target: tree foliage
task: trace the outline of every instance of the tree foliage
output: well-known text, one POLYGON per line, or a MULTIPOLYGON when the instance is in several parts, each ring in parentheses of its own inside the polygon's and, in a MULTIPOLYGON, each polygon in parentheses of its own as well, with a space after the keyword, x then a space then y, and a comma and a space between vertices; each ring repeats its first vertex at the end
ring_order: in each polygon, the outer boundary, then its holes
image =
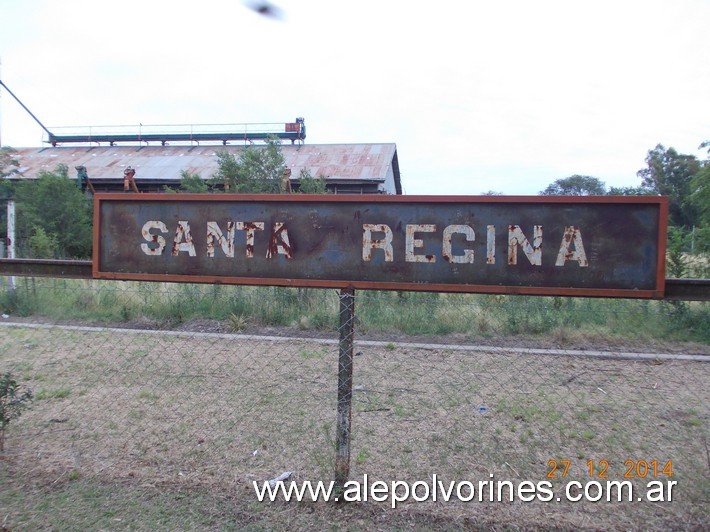
POLYGON ((0 178, 4 178, 11 175, 16 172, 17 167, 19 163, 15 157, 16 150, 12 148, 6 146, 0 148, 0 178))
POLYGON ((36 226, 33 229, 33 234, 28 238, 29 258, 55 258, 59 252, 59 243, 57 237, 53 234, 48 234, 42 227, 36 226))
POLYGON ((691 181, 691 189, 690 202, 696 210, 698 218, 698 226, 692 229, 691 240, 691 248, 695 251, 706 253, 710 253, 710 141, 706 141, 700 145, 700 149, 707 148, 708 152, 708 158, 701 163, 701 168, 691 181))
POLYGON ((667 258, 666 256, 667 273, 670 277, 677 278, 681 278, 685 276, 687 272, 687 265, 684 251, 685 251, 688 238, 686 233, 680 228, 672 226, 668 228, 667 239, 667 258))
POLYGON ((6 430, 11 421, 18 418, 21 414, 22 410, 27 407, 33 396, 31 390, 20 391, 21 387, 10 372, 0 375, 0 452, 4 451, 4 446, 6 435, 6 430))
MULTIPOLYGON (((36 180, 24 180, 17 184, 15 194, 17 209, 17 239, 20 254, 51 253, 55 256, 70 258, 87 258, 91 256, 92 236, 92 204, 81 192, 73 179, 68 178, 68 169, 66 165, 59 165, 54 172, 41 172, 36 180)), ((55 258, 52 256, 36 258, 55 258)))
POLYGON ((701 225, 710 226, 710 159, 704 163, 702 167, 694 177, 691 182, 691 191, 690 201, 695 207, 699 221, 701 225))
MULTIPOLYGON (((14 155, 16 151, 9 147, 0 147, 0 200, 10 199, 13 195, 13 185, 7 178, 16 172, 18 162, 14 155)), ((4 203, 0 207, 0 238, 4 239, 7 227, 6 211, 4 203)))
POLYGON ((639 186, 606 187, 605 183, 595 177, 575 175, 555 181, 539 194, 544 195, 600 195, 627 196, 660 195, 667 196, 669 201, 668 260, 668 271, 673 275, 694 274, 687 269, 685 254, 689 252, 710 253, 710 140, 700 145, 700 149, 708 148, 708 159, 701 161, 693 155, 681 154, 673 148, 666 148, 660 143, 646 153, 646 167, 636 173, 641 179, 639 186))
POLYGON ((284 158, 280 148, 280 140, 271 138, 266 141, 266 146, 250 146, 243 150, 237 155, 224 151, 217 152, 218 170, 214 175, 212 180, 213 184, 218 185, 222 184, 226 192, 243 193, 277 193, 281 191, 281 185, 286 167, 284 158))
POLYGON ((326 181, 324 177, 321 175, 317 177, 313 177, 311 173, 306 168, 302 168, 299 174, 299 185, 298 192, 304 194, 323 194, 327 193, 326 181))
POLYGON ((646 158, 647 167, 636 172, 638 176, 642 178, 642 186, 657 194, 669 197, 669 220, 672 225, 689 229, 698 223, 697 209, 690 200, 692 190, 691 183, 694 177, 701 170, 701 162, 693 155, 680 154, 673 148, 666 148, 659 143, 655 148, 649 151, 646 158))
POLYGON ((626 186, 618 187, 610 186, 607 192, 607 195, 614 196, 641 196, 654 195, 654 192, 651 190, 642 186, 633 187, 631 186, 626 186))
POLYGON ((181 173, 181 178, 179 188, 179 192, 190 193, 205 193, 209 191, 208 184, 202 178, 199 173, 191 172, 187 170, 183 170, 181 173))
POLYGON ((567 195, 574 196, 599 196, 606 195, 606 186, 604 182, 594 177, 575 174, 566 178, 559 179, 540 192, 540 195, 551 196, 567 195))

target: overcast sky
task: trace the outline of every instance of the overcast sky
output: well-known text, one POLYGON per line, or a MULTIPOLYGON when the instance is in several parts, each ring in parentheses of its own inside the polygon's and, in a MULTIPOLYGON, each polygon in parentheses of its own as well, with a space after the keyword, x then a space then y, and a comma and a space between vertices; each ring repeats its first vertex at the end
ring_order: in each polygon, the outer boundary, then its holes
MULTIPOLYGON (((250 9, 246 0, 161 1, 1 0, 0 5, 0 77, 48 128, 83 125, 286 122, 305 116, 309 144, 396 142, 404 189, 407 194, 477 194, 490 190, 511 194, 535 194, 555 180, 575 174, 591 175, 615 186, 635 186, 647 152, 659 143, 702 157, 697 145, 710 137, 710 0, 549 1, 273 0, 282 18, 265 17, 250 9)), ((0 89, 0 142, 13 147, 40 146, 44 133, 4 90, 0 89)))

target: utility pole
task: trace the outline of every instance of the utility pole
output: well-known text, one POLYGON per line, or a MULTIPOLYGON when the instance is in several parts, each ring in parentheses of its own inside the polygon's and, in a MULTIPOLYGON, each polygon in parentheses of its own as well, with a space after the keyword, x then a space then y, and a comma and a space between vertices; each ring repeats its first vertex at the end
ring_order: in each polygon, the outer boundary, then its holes
MULTIPOLYGON (((15 258, 15 204, 14 200, 8 200, 7 205, 7 237, 6 241, 8 258, 13 259, 15 258)), ((9 286, 12 291, 14 291, 16 287, 14 275, 9 277, 9 286)))

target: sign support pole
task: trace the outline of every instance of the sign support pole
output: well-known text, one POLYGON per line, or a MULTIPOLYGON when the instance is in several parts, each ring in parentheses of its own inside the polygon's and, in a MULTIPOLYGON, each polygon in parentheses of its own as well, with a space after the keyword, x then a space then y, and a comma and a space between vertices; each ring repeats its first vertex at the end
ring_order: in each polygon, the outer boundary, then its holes
MULTIPOLYGON (((16 217, 15 210, 15 203, 12 199, 7 202, 7 257, 11 259, 15 259, 15 221, 16 217)), ((9 277, 9 287, 13 292, 16 288, 16 283, 14 275, 9 277)))
POLYGON ((339 355, 338 378, 338 392, 336 434, 335 481, 336 495, 341 496, 344 490, 344 486, 348 479, 350 462, 350 447, 352 400, 352 379, 353 367, 355 303, 355 290, 351 288, 341 289, 339 296, 339 355))

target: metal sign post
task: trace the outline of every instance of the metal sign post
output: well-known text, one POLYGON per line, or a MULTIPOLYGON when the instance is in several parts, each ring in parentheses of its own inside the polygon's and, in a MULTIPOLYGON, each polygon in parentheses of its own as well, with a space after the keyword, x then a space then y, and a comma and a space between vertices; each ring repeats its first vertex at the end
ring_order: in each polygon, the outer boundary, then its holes
POLYGON ((338 496, 342 494, 349 475, 352 395, 353 357, 354 345, 355 291, 351 289, 342 289, 339 294, 339 354, 338 377, 338 393, 336 423, 335 489, 338 496))

